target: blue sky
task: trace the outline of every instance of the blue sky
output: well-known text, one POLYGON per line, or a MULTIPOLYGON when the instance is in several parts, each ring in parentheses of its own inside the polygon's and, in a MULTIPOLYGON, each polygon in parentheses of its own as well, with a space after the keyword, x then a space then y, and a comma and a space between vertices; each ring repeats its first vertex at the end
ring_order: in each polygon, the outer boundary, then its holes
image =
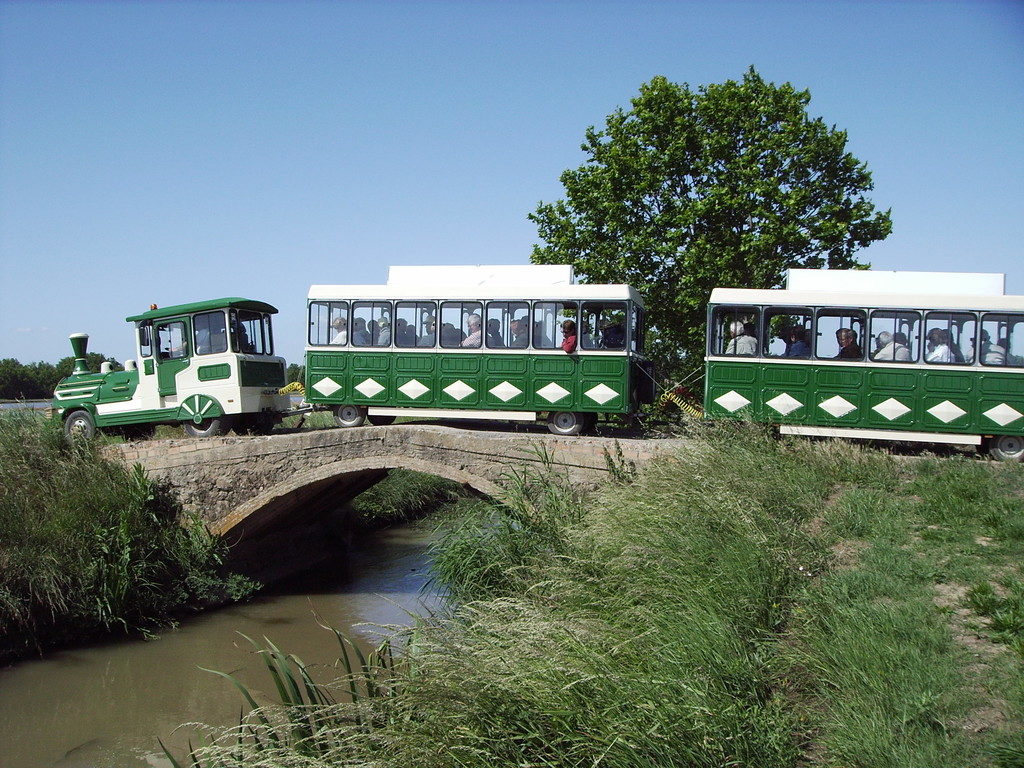
POLYGON ((526 213, 562 195, 558 174, 581 163, 583 131, 629 100, 655 74, 695 86, 740 77, 751 64, 767 79, 811 90, 810 113, 849 132, 849 149, 874 172, 876 206, 893 209, 894 233, 860 254, 878 268, 1006 272, 1009 292, 1024 291, 1024 2, 340 2, 0 2, 0 357, 53 361, 69 353, 68 332, 90 332, 90 348, 123 359, 132 353, 126 317, 149 307, 227 295, 258 297, 278 306, 278 351, 299 363, 304 337, 304 298, 310 283, 383 283, 389 264, 526 263, 537 234, 526 213))

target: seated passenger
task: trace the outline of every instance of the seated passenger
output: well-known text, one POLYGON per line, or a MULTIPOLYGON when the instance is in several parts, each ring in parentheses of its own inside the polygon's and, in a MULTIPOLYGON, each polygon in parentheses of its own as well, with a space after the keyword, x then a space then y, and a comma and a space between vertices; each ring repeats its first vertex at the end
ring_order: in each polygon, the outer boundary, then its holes
POLYGON ((945 329, 934 328, 929 331, 927 338, 927 344, 925 358, 926 362, 933 363, 949 363, 953 362, 954 358, 949 346, 949 333, 945 329))
POLYGON ((465 337, 462 331, 458 329, 451 323, 446 322, 442 324, 440 335, 441 337, 441 343, 443 347, 451 348, 460 346, 465 337))
POLYGON ((329 343, 331 344, 344 345, 347 341, 347 330, 345 318, 341 317, 337 317, 331 322, 331 327, 334 333, 329 343))
POLYGON ((500 322, 497 318, 493 318, 487 321, 486 343, 489 348, 500 348, 505 346, 500 331, 500 322))
POLYGON ((416 336, 413 329, 404 318, 400 318, 396 321, 395 334, 395 345, 401 347, 407 348, 416 346, 416 336))
POLYGON ((751 335, 747 334, 746 329, 743 322, 738 321, 734 321, 729 324, 728 328, 731 338, 724 351, 724 355, 729 355, 752 356, 756 354, 757 348, 756 339, 751 335))
POLYGON ((576 350, 577 344, 576 325, 575 321, 568 319, 563 322, 561 328, 563 336, 563 340, 560 348, 567 353, 572 353, 576 350))
POLYGON ((460 345, 461 347, 470 348, 480 347, 482 342, 482 323, 481 316, 477 314, 470 314, 467 320, 467 325, 470 333, 463 339, 460 345))
POLYGON ((363 347, 370 346, 371 342, 371 336, 367 329, 366 319, 357 317, 353 320, 352 341, 352 345, 363 347))
POLYGON ((982 363, 988 365, 1005 365, 1006 361, 1006 347, 1000 344, 992 344, 988 330, 981 330, 981 336, 980 355, 982 363))
POLYGON ((804 328, 798 326, 788 329, 785 339, 786 343, 786 349, 783 356, 794 358, 806 358, 810 357, 811 352, 810 348, 805 339, 806 333, 804 328))
POLYGON ((429 316, 424 319, 424 332, 417 340, 417 346, 422 347, 431 347, 435 345, 436 341, 436 323, 433 316, 429 316))
POLYGON ((608 349, 623 349, 625 346, 625 328, 623 323, 613 321, 606 324, 602 332, 602 347, 608 349))
POLYGON ((859 360, 863 358, 863 352, 857 341, 857 336, 856 332, 849 328, 841 328, 836 331, 836 338, 839 346, 839 350, 834 359, 848 359, 859 360))
POLYGON ((881 331, 876 338, 876 350, 871 356, 871 360, 894 361, 910 361, 911 357, 909 349, 907 345, 896 340, 898 335, 905 339, 907 337, 903 334, 894 334, 887 331, 881 331))
POLYGON ((515 348, 526 348, 529 344, 528 324, 525 318, 513 319, 510 325, 511 336, 510 347, 515 348))

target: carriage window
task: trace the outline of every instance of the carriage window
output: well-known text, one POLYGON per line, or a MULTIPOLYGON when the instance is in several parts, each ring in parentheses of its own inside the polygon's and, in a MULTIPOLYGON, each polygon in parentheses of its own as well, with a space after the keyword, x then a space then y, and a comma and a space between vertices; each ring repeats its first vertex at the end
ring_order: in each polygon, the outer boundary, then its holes
MULTIPOLYGON (((577 325, 577 330, 579 334, 579 327, 577 315, 578 307, 577 302, 534 302, 532 335, 534 349, 560 349, 562 341, 561 325, 564 321, 570 320, 577 325)), ((624 325, 623 327, 623 347, 624 345, 624 325)))
POLYGON ((443 348, 480 348, 483 336, 482 307, 481 302, 443 302, 441 306, 441 316, 440 343, 443 348))
POLYGON ((871 361, 884 362, 913 362, 919 360, 920 315, 916 312, 881 310, 871 313, 869 355, 871 361))
POLYGON ((973 364, 975 355, 977 318, 973 313, 929 312, 926 317, 925 328, 925 361, 929 363, 964 364, 973 364))
POLYGON ((347 345, 348 327, 348 302, 336 302, 319 301, 309 303, 309 329, 308 340, 311 345, 328 345, 343 346, 347 345))
POLYGON ((490 302, 487 304, 485 333, 486 345, 490 348, 524 348, 528 346, 529 306, 526 302, 490 302))
POLYGON ((633 306, 630 316, 630 333, 629 337, 630 349, 633 353, 643 354, 645 346, 645 335, 644 314, 643 309, 637 306, 633 306))
POLYGON ((156 328, 156 333, 158 344, 159 358, 163 360, 180 359, 189 356, 186 338, 185 322, 180 321, 159 324, 156 328))
POLYGON ((863 343, 865 324, 865 313, 859 310, 843 309, 822 309, 817 312, 815 335, 815 357, 823 359, 863 360, 863 343))
POLYGON ((270 334, 270 320, 268 315, 250 310, 238 310, 232 309, 230 313, 231 345, 233 351, 247 354, 272 355, 272 340, 270 334))
POLYGON ((152 324, 147 320, 145 323, 139 325, 138 329, 140 357, 149 357, 153 354, 152 345, 152 324))
POLYGON ((391 345, 391 302, 352 302, 352 320, 350 338, 352 346, 359 347, 386 347, 391 345))
POLYGON ((983 317, 979 348, 979 360, 984 366, 1024 367, 1024 315, 986 313, 983 317))
POLYGON ((227 352, 228 346, 224 311, 215 311, 193 315, 194 348, 197 355, 227 352))
POLYGON ((765 312, 763 355, 774 357, 809 358, 811 354, 810 342, 813 315, 811 309, 791 307, 787 308, 771 308, 765 312))
POLYGON ((395 308, 395 346, 402 348, 425 347, 434 347, 436 339, 436 320, 437 308, 435 302, 397 302, 395 308))
POLYGON ((737 356, 753 356, 757 354, 757 337, 758 307, 715 307, 712 319, 712 342, 711 354, 737 356))
POLYGON ((626 349, 627 312, 625 302, 584 302, 582 308, 582 319, 579 331, 580 346, 584 349, 599 349, 622 350, 626 349))

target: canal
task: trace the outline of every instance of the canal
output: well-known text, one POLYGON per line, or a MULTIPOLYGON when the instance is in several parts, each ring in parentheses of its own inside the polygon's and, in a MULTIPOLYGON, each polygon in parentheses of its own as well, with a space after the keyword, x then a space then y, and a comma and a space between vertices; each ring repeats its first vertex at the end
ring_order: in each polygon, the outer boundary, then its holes
POLYGON ((244 705, 240 695, 227 681, 199 667, 230 672, 253 691, 258 701, 272 701, 273 685, 243 634, 258 640, 265 637, 318 670, 323 679, 331 679, 338 654, 334 635, 317 625, 314 613, 369 649, 382 639, 382 625, 409 625, 411 613, 423 613, 436 605, 436 597, 428 592, 430 523, 420 523, 389 529, 355 542, 347 556, 339 556, 333 564, 272 590, 253 601, 196 616, 151 641, 123 641, 52 653, 42 660, 19 663, 0 672, 0 764, 5 768, 160 768, 171 765, 160 749, 158 738, 177 756, 185 755, 190 738, 196 743, 197 732, 180 724, 194 722, 235 726, 244 705))

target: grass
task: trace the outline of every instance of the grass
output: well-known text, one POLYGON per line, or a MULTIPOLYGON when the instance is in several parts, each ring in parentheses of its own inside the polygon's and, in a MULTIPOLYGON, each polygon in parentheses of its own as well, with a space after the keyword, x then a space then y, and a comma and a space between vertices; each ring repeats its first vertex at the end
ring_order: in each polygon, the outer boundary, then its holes
POLYGON ((131 468, 99 458, 92 443, 67 444, 57 423, 24 411, 0 416, 0 658, 9 660, 55 645, 113 632, 149 632, 195 606, 246 595, 253 587, 247 580, 220 574, 220 546, 195 519, 185 526, 179 525, 180 508, 165 491, 147 480, 140 468, 131 468))
POLYGON ((728 425, 702 430, 684 450, 620 478, 594 498, 583 498, 556 473, 509 478, 509 504, 467 507, 438 544, 436 575, 450 596, 449 612, 423 620, 387 662, 347 668, 339 681, 314 684, 333 700, 259 709, 251 716, 259 732, 232 731, 193 754, 197 765, 340 766, 713 766, 1020 766, 1024 752, 1024 668, 1019 652, 1024 469, 963 459, 907 461, 849 444, 774 439, 756 426, 728 425), (294 730, 313 714, 324 717, 315 733, 294 730))

